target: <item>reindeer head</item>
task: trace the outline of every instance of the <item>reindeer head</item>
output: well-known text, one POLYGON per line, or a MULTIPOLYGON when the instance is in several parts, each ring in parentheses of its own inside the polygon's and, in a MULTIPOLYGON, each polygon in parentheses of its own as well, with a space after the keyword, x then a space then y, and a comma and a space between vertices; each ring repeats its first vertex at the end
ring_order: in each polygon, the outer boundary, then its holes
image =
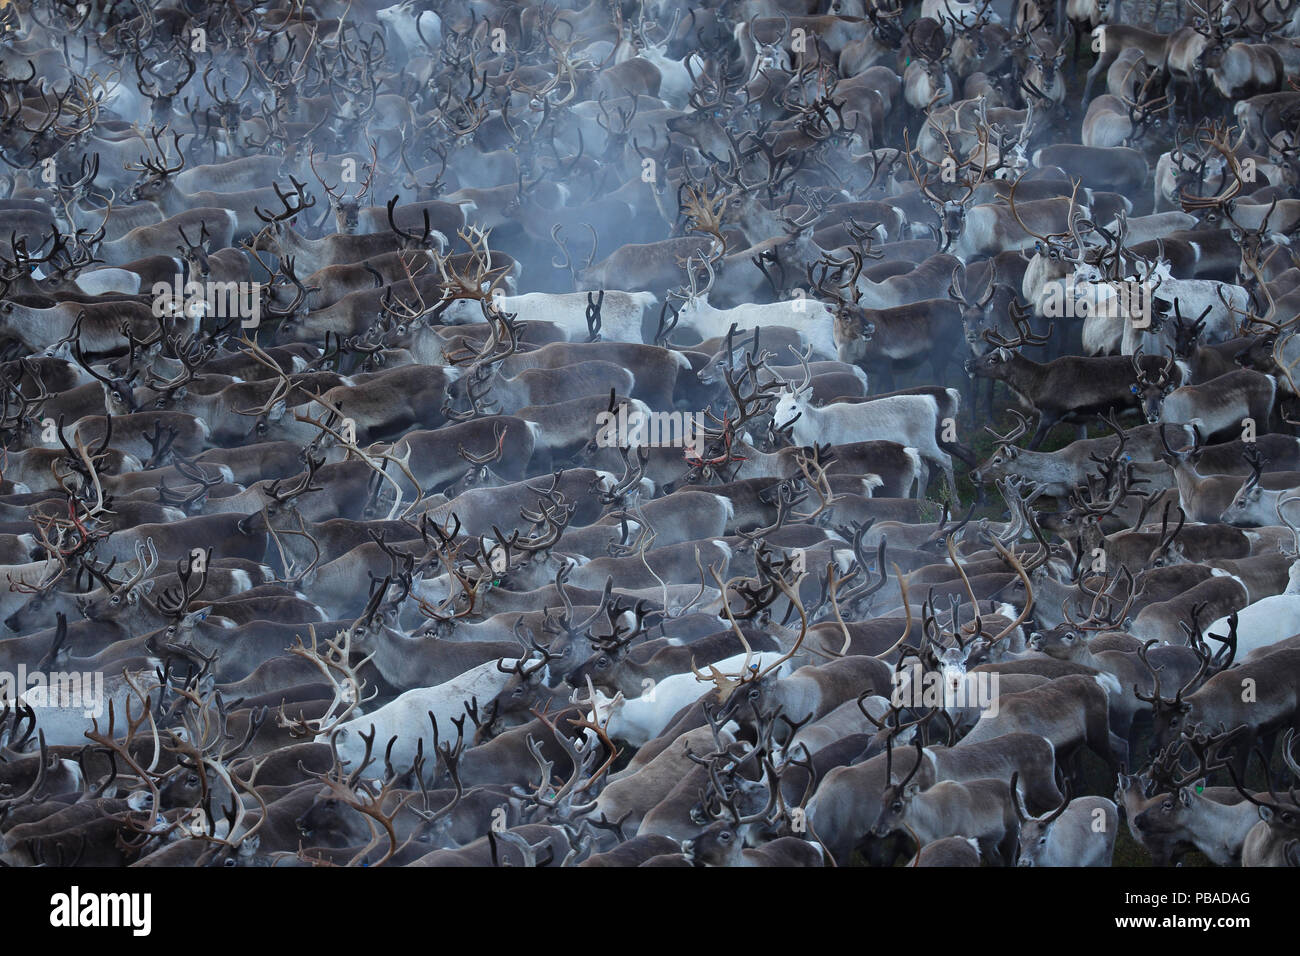
POLYGON ((1044 817, 1030 818, 1025 811, 1017 785, 1018 775, 1013 773, 1010 786, 1012 803, 1020 824, 1019 839, 1019 858, 1016 865, 1023 867, 1037 866, 1049 850, 1054 823, 1066 810, 1070 803, 1070 789, 1067 780, 1060 805, 1044 817))
POLYGON ((499 464, 505 448, 506 428, 494 422, 495 447, 492 452, 485 455, 475 455, 466 450, 463 445, 458 445, 458 455, 467 462, 468 467, 465 473, 443 491, 449 501, 464 491, 478 487, 485 488, 500 487, 508 483, 507 479, 501 477, 493 468, 493 464, 499 464))
POLYGON ((787 385, 780 394, 772 412, 772 423, 774 428, 779 431, 794 425, 800 421, 811 404, 812 391, 809 378, 802 386, 787 385))
POLYGON ((837 345, 837 357, 839 361, 847 363, 858 363, 867 358, 869 345, 876 331, 875 323, 866 317, 864 310, 857 306, 846 303, 835 311, 834 318, 834 339, 837 345))
POLYGON ((177 159, 176 165, 169 165, 168 151, 161 143, 160 138, 163 132, 155 127, 151 133, 157 156, 146 157, 141 155, 139 164, 126 166, 127 170, 138 171, 141 175, 128 191, 128 198, 132 201, 160 201, 166 192, 174 186, 174 177, 185 167, 185 157, 180 148, 181 133, 173 132, 173 149, 177 159))
POLYGON ((1065 83, 1060 74, 1060 69, 1064 61, 1067 40, 1062 40, 1059 45, 1054 43, 1055 37, 1044 32, 1033 32, 1022 29, 1025 66, 1020 81, 1020 88, 1027 97, 1042 107, 1050 109, 1064 102, 1066 95, 1065 83))
POLYGON ((939 251, 946 252, 959 240, 965 228, 967 210, 973 201, 976 189, 985 181, 991 168, 992 149, 989 144, 988 126, 983 125, 976 146, 964 160, 960 159, 946 130, 938 129, 946 145, 945 157, 941 163, 934 163, 923 157, 919 157, 923 163, 937 167, 935 173, 928 170, 923 176, 918 169, 906 130, 904 134, 905 157, 909 169, 924 198, 938 217, 943 238, 939 251), (941 195, 936 190, 936 174, 939 178, 940 186, 948 195, 941 195), (979 169, 977 175, 973 172, 977 165, 979 169))
POLYGON ((880 808, 869 832, 881 838, 903 827, 912 801, 921 790, 920 782, 913 782, 925 759, 921 737, 917 735, 913 738, 916 752, 915 760, 910 771, 900 780, 895 779, 892 769, 892 758, 894 747, 894 738, 890 737, 887 744, 886 785, 880 797, 880 808))
POLYGON ((308 197, 306 191, 307 185, 290 175, 291 192, 283 190, 278 183, 272 182, 272 188, 283 205, 283 211, 276 213, 270 213, 255 207, 254 212, 265 225, 250 242, 250 246, 254 251, 267 250, 276 251, 280 239, 298 215, 316 204, 315 196, 308 197))
MULTIPOLYGON (((634 643, 646 637, 649 628, 663 620, 662 613, 649 608, 647 602, 640 601, 631 609, 617 601, 608 608, 607 615, 613 626, 611 635, 590 638, 594 648, 586 659, 563 675, 564 682, 573 687, 581 687, 589 681, 593 686, 613 693, 617 691, 616 681, 618 668, 627 657, 634 643), (633 619, 630 624, 623 619, 630 615, 633 619)), ((552 659, 559 659, 554 649, 557 642, 551 644, 552 659)))
POLYGON ((734 823, 719 820, 710 824, 706 830, 695 838, 683 842, 683 852, 695 866, 734 866, 741 859, 743 852, 743 838, 734 823))
POLYGON ((1181 376, 1175 376, 1175 357, 1171 347, 1168 360, 1159 365, 1160 360, 1153 356, 1144 362, 1140 346, 1132 358, 1136 382, 1130 390, 1136 398, 1147 422, 1152 424, 1160 422, 1164 398, 1178 387, 1181 376))
POLYGON ((1154 667, 1148 658, 1149 649, 1158 642, 1154 639, 1146 642, 1138 651, 1139 658, 1150 674, 1151 690, 1148 694, 1135 684, 1134 693, 1137 699, 1152 705, 1154 718, 1152 750, 1153 754, 1170 745, 1183 733, 1195 733, 1201 721, 1201 714, 1191 697, 1202 685, 1213 664, 1221 668, 1231 658, 1221 659, 1224 652, 1235 649, 1236 643, 1237 616, 1235 612, 1229 616, 1230 634, 1225 638, 1216 638, 1224 642, 1224 650, 1214 656, 1200 636, 1200 626, 1196 622, 1205 605, 1195 605, 1191 610, 1192 623, 1190 627, 1184 622, 1181 626, 1199 662, 1198 670, 1177 689, 1172 699, 1164 697, 1160 677, 1162 669, 1154 667))
POLYGON ((172 120, 172 101, 186 85, 196 72, 196 61, 187 49, 178 45, 177 50, 184 61, 183 72, 177 78, 164 82, 157 69, 164 63, 152 63, 143 60, 141 51, 136 51, 135 62, 137 79, 136 83, 140 93, 151 101, 151 123, 162 127, 172 120))
POLYGON ((1010 409, 1010 414, 1017 420, 1017 424, 1011 431, 1004 435, 998 433, 990 426, 985 426, 985 430, 993 435, 996 445, 994 452, 987 460, 971 472, 971 480, 978 484, 1001 480, 1019 474, 1017 463, 1021 451, 1016 444, 1028 431, 1029 419, 1016 409, 1010 409))
POLYGON ((1235 144, 1231 140, 1231 128, 1211 122, 1205 129, 1197 128, 1199 156, 1195 156, 1180 147, 1178 151, 1183 160, 1179 178, 1179 198, 1184 210, 1198 216, 1203 222, 1215 223, 1232 208, 1236 198, 1244 189, 1246 177, 1238 158, 1247 134, 1245 127, 1235 144), (1214 178, 1225 183, 1221 191, 1211 197, 1200 194, 1204 184, 1214 178))
POLYGON ((1264 514, 1268 509, 1262 507, 1264 491, 1260 485, 1263 468, 1269 464, 1268 459, 1263 457, 1256 445, 1250 445, 1242 456, 1251 469, 1251 474, 1243 482, 1234 495, 1232 500, 1222 513, 1221 519, 1224 523, 1239 527, 1256 527, 1267 522, 1270 515, 1264 514))
POLYGON ((1029 643, 1034 650, 1059 660, 1073 660, 1077 654, 1086 649, 1088 643, 1085 634, 1072 625, 1063 624, 1045 631, 1032 633, 1029 643))
POLYGON ((756 16, 751 17, 748 25, 749 37, 755 48, 755 58, 750 78, 757 76, 766 71, 785 72, 787 67, 784 43, 790 28, 789 16, 782 11, 782 24, 778 32, 773 30, 774 24, 766 19, 760 28, 756 16))
POLYGON ((950 296, 962 306, 963 333, 967 344, 973 354, 978 355, 985 351, 985 332, 995 332, 1001 317, 1010 314, 1012 306, 1018 299, 1017 292, 1011 286, 997 282, 996 263, 990 265, 987 283, 983 294, 973 301, 967 298, 964 279, 958 281, 958 276, 962 271, 961 267, 956 267, 949 291, 950 296))
POLYGON ((1222 65, 1223 58, 1228 49, 1228 42, 1223 33, 1216 30, 1212 30, 1205 34, 1207 39, 1195 57, 1194 66, 1199 71, 1218 70, 1222 65))
POLYGON ((99 578, 109 593, 94 600, 79 601, 83 616, 88 620, 105 622, 114 620, 144 601, 153 590, 154 582, 149 576, 157 566, 158 555, 151 538, 145 545, 138 542, 135 547, 137 567, 130 577, 118 583, 104 575, 99 578))
POLYGON ((60 175, 55 186, 60 199, 70 204, 90 199, 94 194, 95 181, 100 169, 100 155, 96 153, 91 157, 83 157, 80 166, 80 176, 75 179, 71 173, 60 175))
POLYGON ((313 845, 330 845, 337 841, 351 836, 348 818, 352 815, 346 804, 339 800, 334 792, 327 787, 322 787, 306 812, 295 819, 294 824, 299 836, 308 841, 313 845))
POLYGON ((309 149, 309 166, 329 198, 330 206, 335 216, 335 226, 339 233, 351 235, 356 233, 359 225, 359 212, 366 195, 369 191, 377 168, 377 149, 374 143, 370 143, 371 157, 366 178, 363 182, 358 183, 355 191, 350 194, 345 194, 339 190, 337 185, 331 186, 324 181, 316 167, 314 156, 315 146, 309 149))

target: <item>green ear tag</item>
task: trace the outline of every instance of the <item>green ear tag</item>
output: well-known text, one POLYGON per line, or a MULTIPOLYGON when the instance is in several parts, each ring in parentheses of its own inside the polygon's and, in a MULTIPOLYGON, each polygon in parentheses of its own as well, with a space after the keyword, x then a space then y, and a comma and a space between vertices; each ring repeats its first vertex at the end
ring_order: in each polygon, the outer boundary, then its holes
POLYGON ((1196 788, 1197 793, 1203 793, 1204 789, 1204 785, 1198 785, 1196 788))

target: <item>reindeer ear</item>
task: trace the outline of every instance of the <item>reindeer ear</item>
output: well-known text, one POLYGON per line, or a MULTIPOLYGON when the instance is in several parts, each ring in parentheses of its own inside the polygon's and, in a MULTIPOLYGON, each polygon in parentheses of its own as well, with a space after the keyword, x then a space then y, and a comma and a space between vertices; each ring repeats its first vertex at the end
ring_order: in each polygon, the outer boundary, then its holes
POLYGON ((276 402, 269 411, 267 415, 268 421, 273 422, 277 422, 281 420, 286 412, 287 404, 283 399, 276 402))
POLYGON ((206 619, 211 612, 211 607, 209 606, 189 613, 185 615, 181 622, 181 627, 184 628, 192 627, 206 619))

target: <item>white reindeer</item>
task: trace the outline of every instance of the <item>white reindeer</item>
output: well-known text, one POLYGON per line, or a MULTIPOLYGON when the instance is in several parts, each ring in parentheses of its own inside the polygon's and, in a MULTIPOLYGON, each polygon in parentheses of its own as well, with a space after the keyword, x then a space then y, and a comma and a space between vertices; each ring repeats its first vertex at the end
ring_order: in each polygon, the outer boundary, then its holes
MULTIPOLYGON (((799 355, 805 370, 805 380, 796 387, 787 383, 773 411, 773 425, 778 429, 793 423, 792 436, 795 445, 841 444, 873 440, 894 441, 915 449, 926 462, 936 464, 942 469, 949 493, 955 501, 958 496, 951 457, 938 444, 941 414, 938 401, 929 395, 892 396, 858 404, 833 404, 818 408, 812 404, 811 374, 805 355, 799 355)), ((955 389, 947 389, 952 401, 959 402, 960 397, 955 389)))

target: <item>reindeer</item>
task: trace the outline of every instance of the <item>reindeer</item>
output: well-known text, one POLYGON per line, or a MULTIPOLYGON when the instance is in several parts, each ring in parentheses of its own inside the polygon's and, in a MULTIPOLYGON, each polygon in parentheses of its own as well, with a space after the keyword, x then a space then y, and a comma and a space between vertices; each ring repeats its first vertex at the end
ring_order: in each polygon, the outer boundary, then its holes
MULTIPOLYGON (((836 405, 818 409, 807 402, 811 378, 806 355, 798 355, 805 370, 805 378, 798 386, 787 384, 773 411, 773 420, 779 427, 794 423, 793 437, 797 444, 839 443, 873 438, 902 437, 907 447, 915 447, 922 458, 942 469, 949 492, 955 498, 957 493, 950 455, 939 447, 937 440, 940 414, 938 402, 927 396, 899 396, 851 406, 836 405)), ((950 391, 953 401, 958 400, 955 392, 950 391)))
MULTIPOLYGON (((1281 728, 1293 724, 1296 705, 1293 693, 1276 681, 1286 681, 1296 665, 1296 651, 1279 650, 1215 675, 1207 680, 1196 690, 1189 692, 1204 672, 1205 666, 1179 688, 1172 699, 1162 697, 1158 679, 1151 698, 1156 709, 1155 720, 1156 743, 1165 746, 1186 729, 1196 732, 1202 727, 1245 726, 1247 739, 1270 738, 1281 728), (1240 701, 1243 686, 1257 687, 1268 694, 1258 698, 1267 705, 1255 708, 1240 701)), ((1239 754, 1234 763, 1242 769, 1248 750, 1239 754)), ((1203 658, 1208 666, 1209 657, 1207 653, 1203 658)))
POLYGON ((1044 817, 1029 818, 1021 806, 1014 777, 1011 784, 1011 795, 1019 822, 1016 866, 1110 866, 1118 824, 1116 803, 1103 797, 1081 797, 1070 801, 1068 792, 1060 806, 1044 817))
POLYGON ((1251 830, 1260 821, 1255 806, 1248 800, 1243 800, 1229 788, 1207 788, 1207 773, 1214 768, 1208 763, 1206 751, 1221 744, 1226 734, 1213 738, 1200 734, 1181 738, 1176 744, 1194 743, 1198 751, 1199 766, 1189 773, 1178 772, 1168 785, 1169 791, 1150 798, 1142 809, 1132 816, 1131 825, 1147 839, 1163 844, 1188 845, 1204 853, 1211 862, 1220 866, 1241 865, 1243 845, 1251 830))
MULTIPOLYGON (((882 809, 871 831, 880 838, 896 830, 905 828, 916 834, 917 849, 937 839, 954 835, 946 831, 970 832, 979 843, 982 857, 1001 859, 1003 865, 1009 865, 1015 852, 1014 841, 1018 833, 1018 823, 1011 806, 1011 792, 1001 781, 979 780, 965 782, 941 781, 923 792, 910 785, 910 775, 898 783, 889 785, 882 797, 882 809)), ((920 765, 919 761, 913 766, 913 774, 920 765)))
MULTIPOLYGON (((1167 372, 1152 391, 1144 409, 1149 423, 1160 422, 1185 424, 1195 422, 1204 433, 1211 436, 1240 428, 1243 419, 1250 418, 1256 421, 1268 421, 1272 413, 1277 384, 1272 377, 1247 369, 1240 369, 1200 385, 1170 386, 1167 372)), ((1144 377, 1143 385, 1151 380, 1144 377)))
POLYGON ((1154 33, 1104 3, 1018 1, 1005 28, 988 4, 926 1, 909 26, 893 2, 766 0, 670 14, 660 2, 512 10, 480 0, 471 9, 243 6, 236 17, 142 6, 123 18, 62 3, 0 8, 0 406, 3 671, 50 674, 46 693, 23 687, 0 707, 0 856, 18 865, 726 865, 925 864, 1108 862, 1119 811, 1159 865, 1199 846, 1214 863, 1298 863, 1294 742, 1294 715, 1293 514, 1296 275, 1286 243, 1298 220, 1295 52, 1287 2, 1178 8, 1154 33), (947 426, 959 419, 958 322, 975 376, 987 379, 992 448, 970 475, 1003 495, 1007 518, 976 517, 948 456, 971 457, 947 426), (1095 48, 1078 127, 1064 82, 1067 23, 1095 48), (243 316, 174 292, 176 281, 260 290, 243 316), (99 718, 49 698, 81 672, 107 674, 99 718), (1082 748, 1117 769, 1116 807, 1077 788, 1082 748), (629 426, 643 416, 703 423, 688 442, 629 426), (925 703, 926 688, 978 690, 996 675, 998 697, 925 703), (944 507, 920 499, 934 465, 945 469, 944 507), (1257 741, 1269 790, 1243 788, 1257 741), (1042 452, 1059 422, 1078 427, 1077 441, 1042 452))
MULTIPOLYGON (((980 358, 967 360, 966 367, 972 374, 1005 382, 1014 390, 1023 406, 1039 411, 1039 422, 1028 447, 1036 450, 1056 422, 1077 420, 1078 416, 1135 406, 1142 390, 1133 382, 1135 362, 1146 370, 1160 360, 1154 356, 1137 356, 1130 360, 1117 356, 1080 359, 1067 356, 1045 363, 1038 363, 1023 356, 1018 350, 1026 346, 1045 344, 1049 336, 1034 333, 1029 329, 1025 312, 1012 306, 1018 332, 1013 340, 988 330, 983 335, 994 348, 980 358)), ((1166 364, 1165 375, 1171 377, 1176 369, 1166 364)))

